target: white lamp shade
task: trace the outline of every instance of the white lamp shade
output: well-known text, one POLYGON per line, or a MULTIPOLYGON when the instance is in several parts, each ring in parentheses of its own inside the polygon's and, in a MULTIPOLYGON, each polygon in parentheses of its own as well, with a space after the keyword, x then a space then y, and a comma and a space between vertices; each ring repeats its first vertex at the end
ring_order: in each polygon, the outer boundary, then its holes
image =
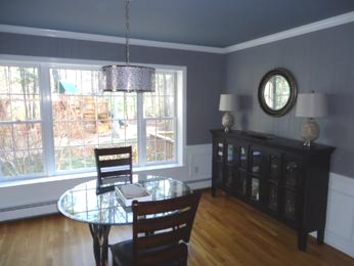
POLYGON ((221 94, 220 99, 219 110, 222 111, 232 111, 236 109, 236 99, 235 95, 231 94, 221 94))
POLYGON ((327 115, 328 111, 326 96, 325 94, 317 93, 303 93, 298 95, 296 109, 296 116, 298 117, 315 118, 320 117, 324 117, 327 115))

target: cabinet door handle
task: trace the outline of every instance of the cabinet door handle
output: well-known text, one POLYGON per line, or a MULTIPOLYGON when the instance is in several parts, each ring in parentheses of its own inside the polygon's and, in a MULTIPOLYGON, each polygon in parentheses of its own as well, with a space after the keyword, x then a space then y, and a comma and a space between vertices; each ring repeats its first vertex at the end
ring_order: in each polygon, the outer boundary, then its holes
POLYGON ((299 167, 298 164, 294 163, 292 164, 288 164, 286 168, 287 171, 292 172, 296 171, 299 167))

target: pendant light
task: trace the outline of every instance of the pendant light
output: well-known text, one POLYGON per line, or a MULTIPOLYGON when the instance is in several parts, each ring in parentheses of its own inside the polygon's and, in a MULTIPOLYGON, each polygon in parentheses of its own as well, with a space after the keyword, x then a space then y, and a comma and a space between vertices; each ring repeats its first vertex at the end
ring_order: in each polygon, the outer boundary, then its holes
POLYGON ((130 0, 124 0, 125 6, 125 28, 126 30, 125 35, 126 41, 125 45, 126 57, 126 65, 110 65, 102 67, 102 87, 103 91, 112 92, 118 91, 127 92, 153 92, 155 89, 155 69, 150 67, 134 65, 130 65, 130 49, 129 45, 130 35, 130 23, 129 10, 130 0))

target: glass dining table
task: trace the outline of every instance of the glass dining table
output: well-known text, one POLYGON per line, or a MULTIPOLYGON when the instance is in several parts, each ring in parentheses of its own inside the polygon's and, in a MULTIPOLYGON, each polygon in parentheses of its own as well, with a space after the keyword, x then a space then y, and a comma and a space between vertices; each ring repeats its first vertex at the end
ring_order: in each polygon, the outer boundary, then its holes
MULTIPOLYGON (((132 224, 133 219, 133 215, 131 207, 125 205, 114 189, 104 193, 96 194, 96 180, 92 180, 78 185, 73 188, 68 190, 61 195, 57 204, 59 212, 70 219, 88 224, 93 240, 93 248, 96 265, 108 265, 109 232, 112 226, 132 224)), ((174 198, 193 193, 189 186, 179 181, 166 177, 150 175, 134 174, 132 178, 132 183, 137 183, 144 187, 151 196, 151 200, 155 201, 174 198)), ((106 185, 115 187, 130 183, 130 177, 120 177, 106 185)))

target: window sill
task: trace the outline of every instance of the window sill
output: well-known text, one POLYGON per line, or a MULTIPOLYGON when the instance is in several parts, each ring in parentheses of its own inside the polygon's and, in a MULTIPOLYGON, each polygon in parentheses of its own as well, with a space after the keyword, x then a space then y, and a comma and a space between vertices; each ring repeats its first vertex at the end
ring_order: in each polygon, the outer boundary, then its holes
POLYGON ((151 166, 135 167, 133 168, 133 172, 136 173, 146 172, 156 170, 169 169, 174 168, 178 168, 183 167, 183 165, 178 163, 170 163, 172 164, 152 165, 151 166))
MULTIPOLYGON (((97 172, 88 172, 86 173, 70 174, 66 174, 48 177, 34 178, 23 180, 6 181, 0 182, 0 188, 29 185, 36 184, 52 182, 56 182, 60 181, 78 179, 93 179, 97 178, 97 172)), ((150 171, 166 169, 171 169, 183 167, 183 165, 176 163, 172 163, 174 164, 154 165, 153 166, 135 167, 133 169, 133 173, 144 173, 149 174, 148 172, 150 171)))

